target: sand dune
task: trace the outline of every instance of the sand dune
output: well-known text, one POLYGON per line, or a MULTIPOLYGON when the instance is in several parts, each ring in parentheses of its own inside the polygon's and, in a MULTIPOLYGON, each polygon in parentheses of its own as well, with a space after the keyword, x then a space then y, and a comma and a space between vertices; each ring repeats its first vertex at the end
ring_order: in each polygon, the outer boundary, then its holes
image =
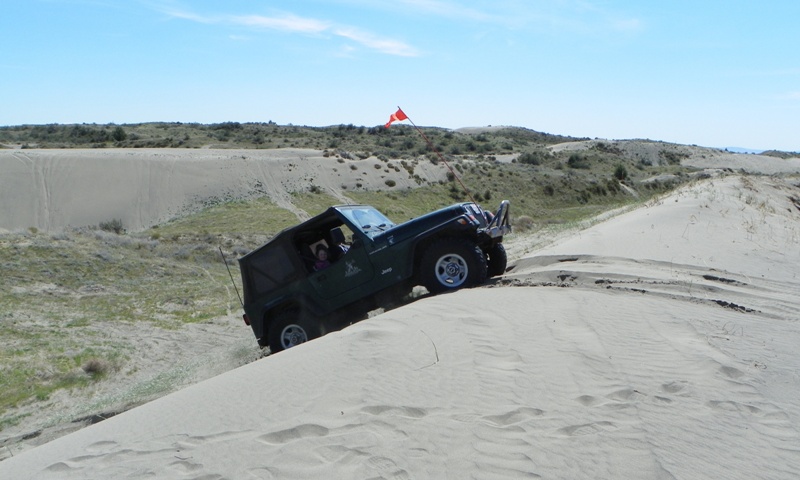
MULTIPOLYGON (((264 150, 114 149, 0 150, 0 213, 0 231, 34 227, 41 231, 57 231, 69 226, 94 225, 118 218, 129 231, 138 231, 200 209, 213 202, 266 195, 278 205, 305 217, 306 213, 297 209, 290 200, 291 192, 308 190, 313 184, 347 204, 346 189, 355 189, 358 184, 370 189, 385 188, 386 180, 395 180, 396 189, 417 186, 404 169, 387 168, 387 164, 373 157, 361 160, 343 160, 341 164, 324 157, 322 151, 288 148, 264 150)), ((423 180, 437 181, 445 178, 445 166, 423 162, 415 166, 415 173, 423 180)))
MULTIPOLYGON (((279 206, 294 212, 303 220, 308 215, 291 202, 291 192, 306 191, 313 186, 327 192, 342 203, 351 202, 346 193, 358 188, 385 189, 387 181, 393 181, 396 189, 415 188, 418 182, 396 161, 383 162, 375 157, 331 160, 320 150, 286 148, 257 150, 169 149, 0 149, 0 232, 34 228, 44 232, 59 231, 66 227, 93 225, 119 218, 128 231, 138 231, 199 210, 213 203, 235 199, 267 196, 279 206)), ((767 156, 735 154, 698 147, 680 146, 684 165, 704 169, 722 169, 767 174, 800 173, 800 158, 782 159, 767 156)), ((659 164, 662 144, 654 142, 620 141, 613 144, 641 160, 659 164)), ((421 181, 437 182, 446 178, 446 166, 423 161, 414 163, 414 174, 421 181)), ((552 150, 588 149, 600 141, 593 140, 555 145, 552 150)), ((510 162, 514 155, 499 155, 497 161, 510 162)))
POLYGON ((800 188, 788 180, 732 176, 697 182, 657 202, 606 221, 517 261, 510 272, 489 286, 421 300, 317 340, 228 372, 0 462, 0 478, 231 478, 410 478, 794 479, 800 469, 800 328, 800 278, 800 188))

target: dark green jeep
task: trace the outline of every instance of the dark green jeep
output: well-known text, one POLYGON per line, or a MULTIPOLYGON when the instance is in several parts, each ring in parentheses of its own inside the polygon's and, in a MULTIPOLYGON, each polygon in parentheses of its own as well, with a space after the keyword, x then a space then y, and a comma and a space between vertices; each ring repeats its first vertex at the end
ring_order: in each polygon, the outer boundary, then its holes
POLYGON ((456 204, 396 225, 373 207, 361 205, 344 205, 331 207, 316 217, 281 232, 267 243, 239 259, 243 283, 245 323, 251 326, 260 346, 269 348, 274 353, 314 338, 363 316, 367 312, 410 292, 415 285, 422 285, 433 294, 480 284, 505 271, 507 260, 501 239, 510 231, 508 202, 504 200, 494 215, 474 203, 456 204), (316 256, 320 250, 327 251, 327 261, 316 256))

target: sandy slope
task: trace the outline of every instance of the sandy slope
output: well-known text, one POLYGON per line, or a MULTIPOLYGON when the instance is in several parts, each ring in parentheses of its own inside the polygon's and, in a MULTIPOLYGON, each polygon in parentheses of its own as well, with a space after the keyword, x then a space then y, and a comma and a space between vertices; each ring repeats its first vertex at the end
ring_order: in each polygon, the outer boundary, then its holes
POLYGON ((800 469, 800 340, 800 278, 800 201, 800 188, 786 180, 732 176, 696 183, 658 202, 607 221, 517 261, 512 271, 491 286, 425 299, 283 353, 252 363, 0 462, 0 478, 391 478, 794 479, 800 469))
MULTIPOLYGON (((0 233, 33 227, 44 232, 58 231, 68 226, 97 225, 101 222, 119 218, 128 231, 138 231, 200 209, 212 202, 267 195, 278 205, 294 212, 303 220, 307 214, 294 206, 290 197, 292 192, 307 190, 313 185, 324 190, 343 203, 349 203, 347 192, 358 188, 379 189, 386 188, 386 182, 393 179, 396 190, 417 186, 417 181, 396 161, 383 162, 373 157, 361 160, 326 157, 318 150, 288 148, 257 150, 173 149, 84 149, 0 150, 0 233)), ((683 165, 711 169, 722 168, 770 174, 800 172, 800 158, 785 160, 768 156, 735 154, 699 147, 671 146, 684 156, 683 165)), ((622 141, 603 141, 642 161, 657 164, 663 161, 660 153, 665 144, 654 142, 622 141)), ((414 173, 423 181, 438 181, 446 178, 446 166, 423 161, 414 164, 414 173)), ((593 140, 552 146, 552 150, 580 150, 589 148, 602 141, 593 140)), ((509 161, 516 156, 500 155, 498 161, 509 161)))
MULTIPOLYGON (((357 183, 366 188, 386 188, 386 180, 394 180, 397 188, 418 186, 398 162, 383 162, 373 157, 362 160, 336 160, 324 157, 322 151, 302 149, 239 150, 123 149, 55 149, 51 150, 0 150, 0 232, 34 227, 41 231, 57 231, 67 226, 96 225, 104 221, 120 218, 128 231, 138 231, 202 208, 210 202, 267 195, 278 205, 295 212, 302 218, 307 214, 296 209, 289 198, 291 192, 306 190, 313 185, 325 190, 345 204, 348 200, 343 192, 357 188, 357 183), (397 163, 397 168, 388 168, 388 163, 397 163)), ((421 161, 413 171, 423 180, 437 181, 445 178, 445 167, 421 161)))

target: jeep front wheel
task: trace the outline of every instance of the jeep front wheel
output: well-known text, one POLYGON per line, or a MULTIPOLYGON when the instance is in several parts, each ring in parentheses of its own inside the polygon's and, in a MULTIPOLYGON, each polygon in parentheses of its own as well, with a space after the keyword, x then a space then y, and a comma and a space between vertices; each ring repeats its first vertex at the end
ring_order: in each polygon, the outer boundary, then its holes
POLYGON ((479 247, 472 242, 464 239, 446 239, 434 243, 427 249, 422 258, 419 273, 420 283, 432 293, 450 291, 483 283, 487 277, 487 264, 485 256, 479 247))
POLYGON ((493 277, 504 274, 507 267, 507 254, 502 243, 497 243, 488 250, 488 276, 493 277))
POLYGON ((296 311, 292 310, 278 313, 271 323, 269 330, 269 344, 271 353, 276 353, 303 343, 310 340, 320 337, 323 333, 320 323, 296 311))

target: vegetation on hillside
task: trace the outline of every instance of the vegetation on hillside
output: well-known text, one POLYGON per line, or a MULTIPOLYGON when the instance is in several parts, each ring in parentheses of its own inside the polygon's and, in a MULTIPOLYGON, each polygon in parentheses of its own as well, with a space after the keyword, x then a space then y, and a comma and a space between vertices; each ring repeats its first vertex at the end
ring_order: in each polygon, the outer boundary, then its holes
MULTIPOLYGON (((340 125, 327 127, 283 126, 272 123, 249 123, 226 122, 214 124, 174 123, 148 123, 124 125, 107 124, 31 125, 0 127, 0 144, 19 145, 23 148, 197 148, 205 147, 222 148, 286 148, 339 149, 397 158, 426 154, 430 152, 423 139, 409 125, 396 125, 389 129, 379 126, 369 127, 349 125, 340 125)), ((469 134, 440 128, 424 127, 423 131, 441 152, 455 155, 468 154, 498 154, 519 152, 532 145, 559 143, 578 139, 557 135, 552 135, 519 128, 488 129, 478 134, 469 134)))

